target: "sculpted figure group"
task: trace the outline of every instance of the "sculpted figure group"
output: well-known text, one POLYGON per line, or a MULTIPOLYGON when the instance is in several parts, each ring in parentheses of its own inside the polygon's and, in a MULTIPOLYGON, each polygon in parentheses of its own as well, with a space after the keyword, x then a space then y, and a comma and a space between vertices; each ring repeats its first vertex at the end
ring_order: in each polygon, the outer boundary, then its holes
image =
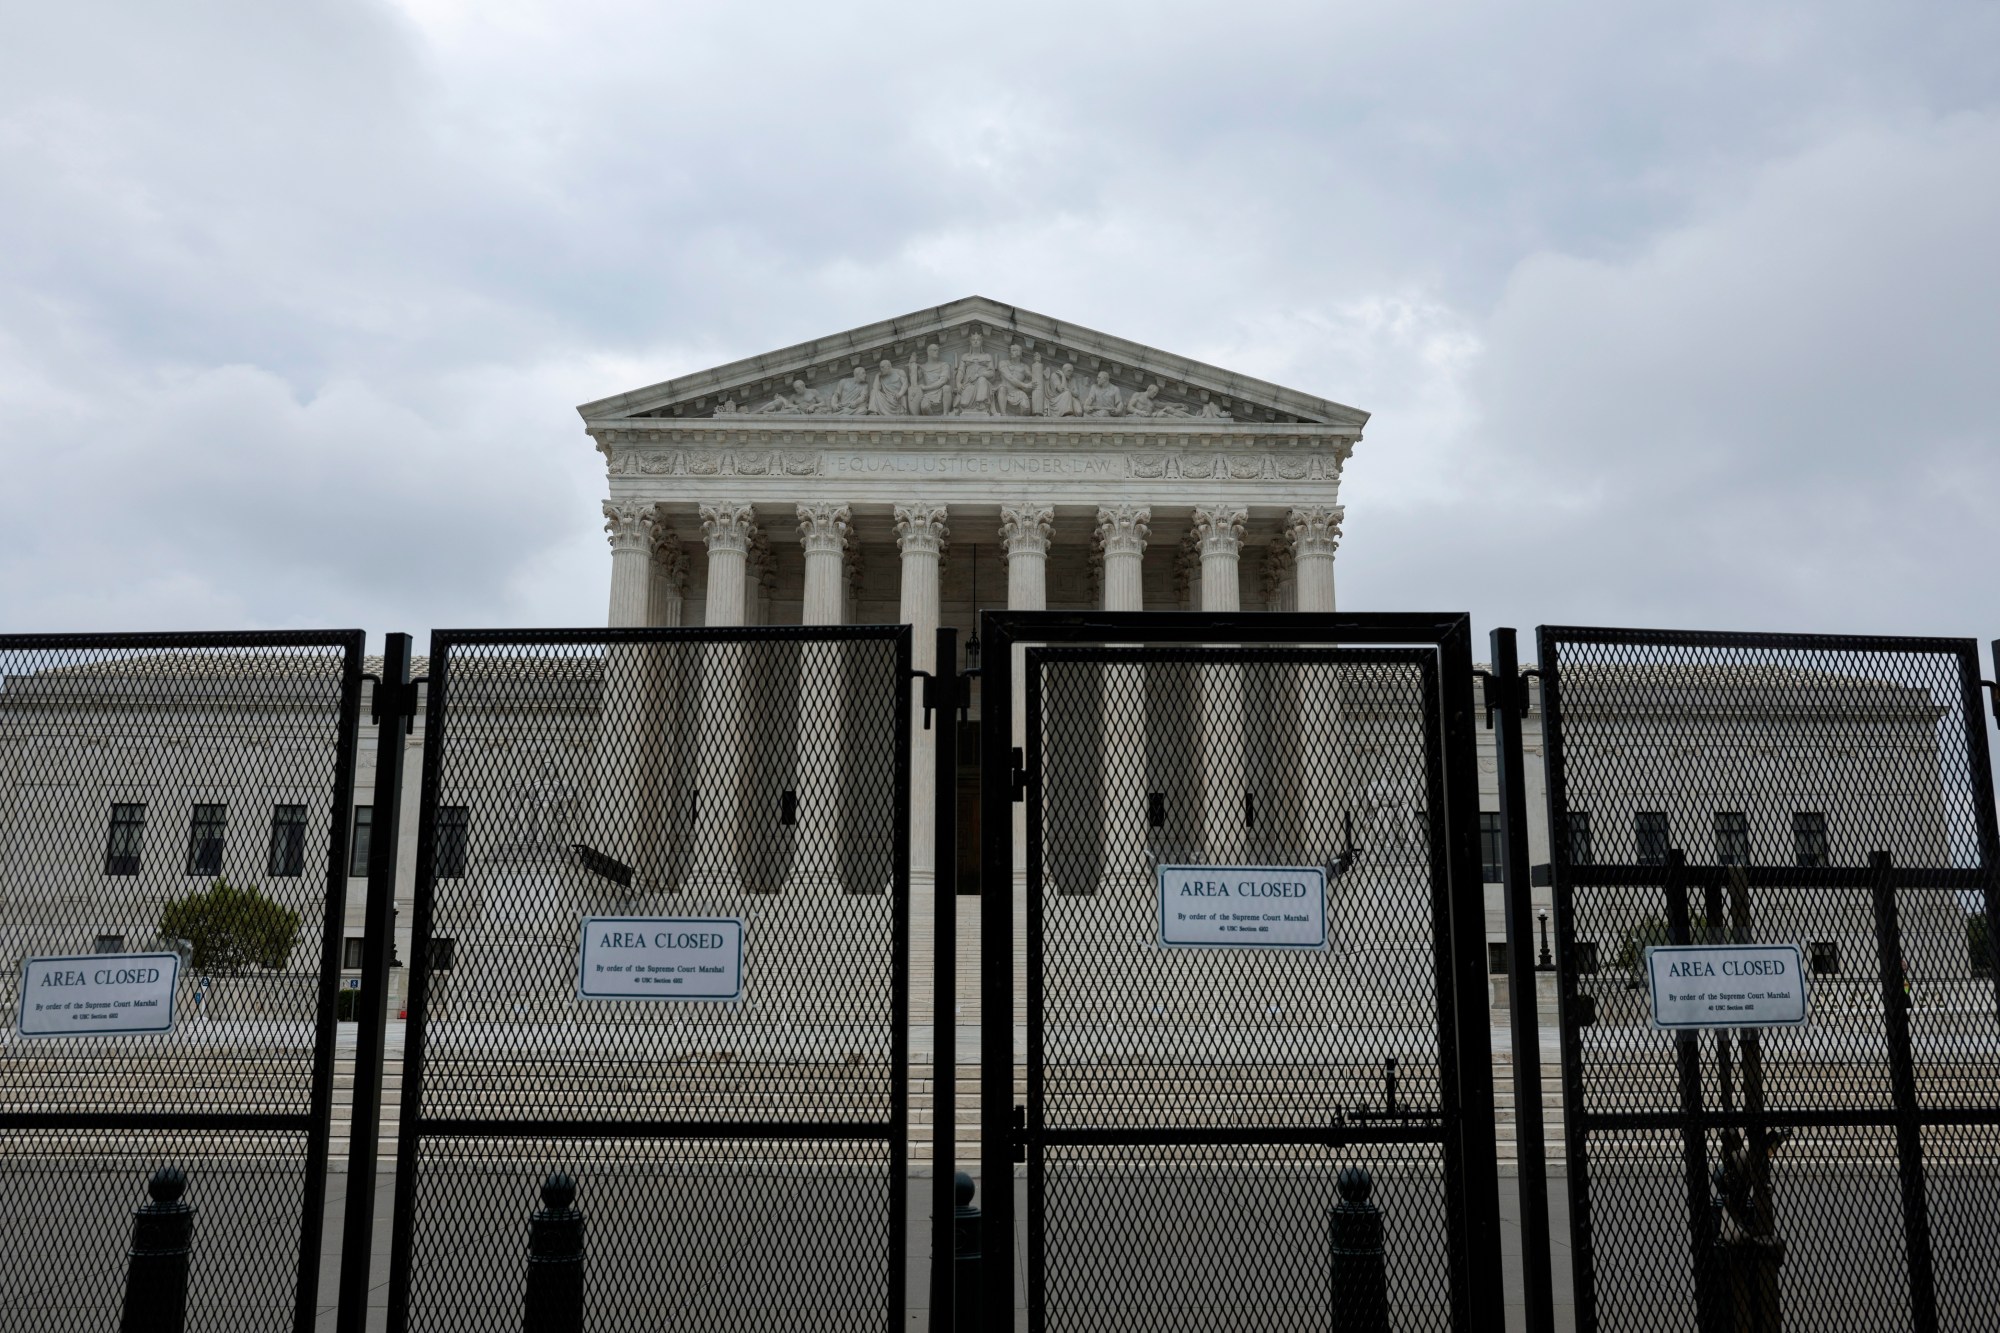
POLYGON ((940 417, 1231 419, 1230 415, 1211 402, 1196 409, 1158 401, 1163 388, 1158 380, 1128 394, 1112 382, 1111 371, 1099 370, 1092 381, 1084 378, 1073 361, 1048 362, 1038 350, 1026 360, 1020 343, 1010 344, 1004 357, 987 350, 983 335, 975 331, 954 364, 935 341, 901 367, 884 358, 872 371, 857 365, 828 391, 815 390, 804 378, 793 379, 791 391, 747 410, 725 401, 717 415, 935 416, 940 417))

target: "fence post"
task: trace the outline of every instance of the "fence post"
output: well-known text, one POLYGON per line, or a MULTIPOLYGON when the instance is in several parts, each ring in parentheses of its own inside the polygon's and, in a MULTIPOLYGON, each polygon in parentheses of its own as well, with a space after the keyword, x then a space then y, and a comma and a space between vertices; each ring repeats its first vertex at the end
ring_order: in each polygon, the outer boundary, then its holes
POLYGON ((531 1216, 528 1266, 523 1327, 526 1333, 580 1333, 583 1327, 584 1215, 574 1205, 578 1187, 571 1176, 558 1172, 547 1177, 540 1194, 544 1205, 531 1216))
POLYGON ((982 1216, 980 1208, 972 1203, 976 1185, 968 1173, 961 1171, 954 1176, 955 1207, 953 1228, 954 1246, 953 1320, 959 1333, 970 1333, 979 1328, 979 1296, 982 1254, 981 1238, 982 1216))
POLYGON ((135 1209, 120 1333, 182 1333, 185 1321, 195 1206, 182 1200, 188 1184, 186 1174, 176 1167, 163 1167, 152 1173, 147 1188, 151 1201, 135 1209))
POLYGON ((1388 1333, 1389 1323, 1384 1229, 1381 1211, 1370 1200, 1373 1184, 1370 1174, 1359 1166, 1344 1167, 1336 1176, 1336 1189, 1342 1201, 1330 1208, 1330 1289, 1333 1326, 1343 1333, 1388 1333))

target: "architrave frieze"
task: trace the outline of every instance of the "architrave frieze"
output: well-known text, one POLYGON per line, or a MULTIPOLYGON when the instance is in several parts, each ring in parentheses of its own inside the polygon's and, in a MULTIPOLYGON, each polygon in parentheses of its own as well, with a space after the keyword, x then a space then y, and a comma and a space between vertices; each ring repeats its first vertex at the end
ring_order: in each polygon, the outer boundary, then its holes
POLYGON ((944 490, 1047 485, 1153 490, 1228 484, 1267 489, 1313 483, 1337 491, 1341 469, 1356 443, 1355 433, 1323 426, 1191 423, 1134 428, 1128 424, 1067 423, 1060 429, 1023 428, 1019 423, 971 422, 944 427, 838 429, 774 427, 763 423, 715 422, 640 426, 629 420, 590 423, 615 493, 651 494, 659 481, 679 486, 726 483, 738 489, 909 486, 944 490))

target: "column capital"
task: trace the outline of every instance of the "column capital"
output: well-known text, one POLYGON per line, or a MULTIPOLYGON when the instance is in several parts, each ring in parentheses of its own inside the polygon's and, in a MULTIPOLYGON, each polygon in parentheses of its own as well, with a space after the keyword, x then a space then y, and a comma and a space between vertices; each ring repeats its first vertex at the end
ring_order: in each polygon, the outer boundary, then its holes
POLYGON ((1150 532, 1151 513, 1148 506, 1117 505, 1098 507, 1096 537, 1106 555, 1142 555, 1150 532))
POLYGON ((668 579, 677 590, 684 587, 688 564, 680 536, 672 524, 662 518, 656 517, 652 525, 651 542, 652 561, 657 576, 668 579))
POLYGON ((949 534, 946 506, 915 506, 895 505, 894 510, 894 523, 899 549, 903 555, 938 555, 949 534))
POLYGON ((1011 559, 1018 555, 1046 556, 1052 534, 1054 511, 1052 506, 1021 505, 1001 507, 1000 533, 1003 549, 1007 558, 1011 559))
POLYGON ((1199 542, 1203 557, 1223 556, 1234 558, 1238 557, 1248 517, 1247 509, 1222 505, 1195 508, 1193 512, 1193 530, 1199 542))
POLYGON ((1291 541, 1293 556, 1334 555, 1340 540, 1345 507, 1336 505, 1293 508, 1286 514, 1285 533, 1291 541))
POLYGON ((604 529, 613 552, 645 552, 651 544, 654 519, 652 504, 622 503, 606 499, 601 506, 605 520, 604 529))
POLYGON ((754 508, 747 503, 726 502, 699 505, 699 512, 708 550, 712 553, 719 552, 747 553, 751 534, 756 531, 754 508))
POLYGON ((807 553, 841 553, 846 547, 851 518, 848 506, 838 504, 800 504, 796 508, 799 538, 807 553))

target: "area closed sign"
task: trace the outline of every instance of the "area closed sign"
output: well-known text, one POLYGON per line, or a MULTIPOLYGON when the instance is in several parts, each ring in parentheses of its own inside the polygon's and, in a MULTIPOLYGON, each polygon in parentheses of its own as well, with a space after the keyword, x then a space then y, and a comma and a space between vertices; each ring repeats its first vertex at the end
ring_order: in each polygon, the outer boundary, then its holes
POLYGON ((81 1037, 162 1034, 174 1031, 174 1001, 180 957, 170 952, 146 954, 103 954, 27 958, 23 964, 17 1030, 23 1037, 81 1037))
POLYGON ((591 917, 583 920, 578 995, 583 999, 729 1001, 742 995, 743 921, 739 918, 635 918, 591 917))
POLYGON ((1173 947, 1322 949, 1327 943, 1325 872, 1321 867, 1273 866, 1161 866, 1158 870, 1159 942, 1173 947))
POLYGON ((1751 1028, 1803 1025, 1807 1018, 1807 992, 1801 951, 1796 945, 1738 944, 1734 945, 1654 946, 1645 950, 1653 1026, 1666 1029, 1751 1028))

